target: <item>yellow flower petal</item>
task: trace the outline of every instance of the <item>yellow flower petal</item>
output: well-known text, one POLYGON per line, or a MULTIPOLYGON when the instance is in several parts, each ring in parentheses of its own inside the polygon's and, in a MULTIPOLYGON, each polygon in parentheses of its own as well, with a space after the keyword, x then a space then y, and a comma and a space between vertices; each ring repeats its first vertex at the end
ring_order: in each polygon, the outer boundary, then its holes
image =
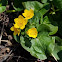
POLYGON ((10 30, 13 31, 14 31, 14 27, 11 27, 10 30))
POLYGON ((23 19, 24 19, 22 15, 19 15, 18 18, 23 19))
POLYGON ((13 35, 17 35, 17 32, 14 32, 13 35))
POLYGON ((34 12, 31 8, 30 11, 31 13, 35 13, 34 12))
POLYGON ((16 24, 18 22, 18 18, 15 18, 14 21, 16 24))
POLYGON ((34 15, 34 11, 32 9, 28 10, 26 9, 23 11, 25 12, 21 14, 27 19, 31 19, 34 15))
POLYGON ((16 17, 14 20, 15 23, 14 26, 16 28, 24 29, 26 24, 27 24, 28 20, 26 19, 21 15, 19 15, 17 19, 16 17))
POLYGON ((37 38, 35 37, 37 37, 37 33, 38 33, 36 28, 32 28, 30 29, 26 32, 29 37, 37 38))
POLYGON ((14 31, 13 35, 17 35, 18 33, 18 37, 20 33, 20 29, 16 28, 13 26, 10 28, 13 32, 14 31))
POLYGON ((16 28, 18 28, 20 27, 16 24, 14 24, 15 29, 16 28))
POLYGON ((17 33, 19 37, 20 32, 20 29, 17 29, 18 33, 17 33))
POLYGON ((26 18, 24 21, 25 26, 27 24, 28 20, 26 18))
POLYGON ((24 12, 28 12, 30 10, 25 9, 24 12))
POLYGON ((24 29, 26 24, 27 24, 28 20, 23 17, 24 16, 19 15, 17 19, 16 17, 14 20, 15 22, 14 27, 17 28, 24 29))
POLYGON ((22 29, 22 31, 25 27, 25 25, 20 25, 20 29, 22 29))

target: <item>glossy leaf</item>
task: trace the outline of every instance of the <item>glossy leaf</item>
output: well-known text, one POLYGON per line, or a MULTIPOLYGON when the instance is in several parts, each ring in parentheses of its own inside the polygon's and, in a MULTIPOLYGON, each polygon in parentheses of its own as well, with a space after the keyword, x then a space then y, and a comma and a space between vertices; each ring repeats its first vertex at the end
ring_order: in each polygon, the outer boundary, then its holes
POLYGON ((28 2, 23 2, 23 6, 27 9, 29 10, 30 9, 37 10, 37 11, 41 9, 43 6, 43 4, 37 1, 26 1, 28 2))
POLYGON ((55 60, 57 60, 57 59, 60 60, 60 62, 61 62, 61 59, 62 59, 61 55, 60 55, 62 51, 62 46, 58 46, 56 43, 54 50, 53 50, 52 55, 53 55, 53 57, 55 57, 55 60), (61 57, 61 58, 60 57, 61 57))
POLYGON ((0 13, 4 12, 6 9, 6 7, 4 6, 0 6, 0 13))
POLYGON ((49 26, 51 32, 49 32, 49 35, 52 35, 56 34, 58 30, 58 26, 54 26, 51 24, 47 24, 47 26, 49 26))
POLYGON ((6 10, 7 0, 0 0, 0 13, 4 12, 6 10))
POLYGON ((39 12, 43 15, 44 15, 48 12, 50 8, 50 4, 49 3, 45 3, 44 5, 43 3, 43 7, 42 10, 41 8, 39 12))
POLYGON ((20 37, 16 35, 14 35, 14 39, 19 43, 20 43, 20 37))
POLYGON ((42 3, 46 3, 48 1, 46 0, 41 0, 42 3))

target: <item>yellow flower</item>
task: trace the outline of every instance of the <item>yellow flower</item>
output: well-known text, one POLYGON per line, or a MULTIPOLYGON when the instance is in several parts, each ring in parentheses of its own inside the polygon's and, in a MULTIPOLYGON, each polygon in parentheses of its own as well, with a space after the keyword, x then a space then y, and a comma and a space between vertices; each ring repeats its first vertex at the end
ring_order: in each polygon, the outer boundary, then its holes
POLYGON ((15 29, 16 28, 24 29, 26 24, 27 24, 28 20, 24 18, 22 17, 24 16, 19 15, 19 17, 14 19, 15 24, 14 25, 15 29))
POLYGON ((23 11, 25 12, 21 14, 27 19, 31 19, 34 15, 34 11, 32 9, 28 10, 26 9, 23 11))
POLYGON ((24 16, 19 15, 19 17, 17 18, 24 19, 25 26, 27 24, 28 20, 24 18, 22 17, 24 16))
POLYGON ((16 28, 13 26, 9 29, 12 31, 14 31, 14 33, 12 34, 17 35, 18 33, 18 37, 20 33, 20 29, 16 28))
POLYGON ((30 29, 26 32, 27 34, 27 36, 28 34, 30 38, 31 37, 36 38, 38 33, 36 28, 32 28, 30 29))

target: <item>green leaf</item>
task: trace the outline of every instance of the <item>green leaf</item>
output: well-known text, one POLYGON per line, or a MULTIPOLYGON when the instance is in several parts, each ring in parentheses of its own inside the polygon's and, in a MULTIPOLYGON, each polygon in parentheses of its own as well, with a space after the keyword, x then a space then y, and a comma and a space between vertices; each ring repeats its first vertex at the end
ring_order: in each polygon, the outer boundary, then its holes
POLYGON ((39 12, 43 15, 44 15, 48 12, 50 8, 50 4, 49 3, 45 3, 43 6, 42 10, 41 8, 39 12))
POLYGON ((41 9, 43 6, 43 4, 37 1, 26 1, 28 2, 23 2, 23 6, 27 9, 29 10, 30 9, 37 10, 37 11, 41 9))
POLYGON ((47 24, 45 25, 49 26, 51 32, 49 32, 49 35, 53 35, 57 33, 58 29, 58 26, 54 26, 51 24, 47 24))
POLYGON ((7 0, 0 0, 0 13, 4 12, 6 10, 7 0))
POLYGON ((40 24, 43 24, 43 15, 41 15, 40 22, 40 24))
POLYGON ((41 43, 40 43, 39 39, 35 38, 37 39, 32 39, 31 42, 32 44, 30 54, 31 52, 31 55, 39 59, 43 59, 41 60, 47 59, 46 54, 45 56, 45 52, 43 48, 41 43))
POLYGON ((41 14, 43 15, 49 11, 44 8, 43 7, 40 11, 41 14))
POLYGON ((45 21, 43 22, 44 24, 40 24, 37 29, 39 33, 39 30, 41 32, 46 31, 44 32, 49 32, 49 35, 53 35, 57 33, 58 29, 58 27, 51 24, 47 24, 45 23, 49 23, 49 21, 47 22, 45 21))
POLYGON ((42 3, 46 3, 48 1, 46 0, 41 0, 42 3))
POLYGON ((23 48, 29 52, 30 52, 30 48, 31 42, 27 47, 27 43, 31 41, 28 40, 28 42, 25 40, 23 36, 20 36, 20 43, 23 48))
POLYGON ((45 16, 43 20, 43 24, 49 24, 50 22, 47 16, 45 16))
POLYGON ((4 12, 6 10, 6 6, 0 6, 0 13, 4 12))
POLYGON ((52 37, 48 36, 47 32, 43 32, 39 33, 39 36, 38 37, 41 42, 41 44, 42 44, 45 51, 46 56, 47 55, 53 51, 54 50, 55 38, 56 37, 52 37))
POLYGON ((14 39, 19 43, 20 43, 20 37, 16 35, 13 35, 14 39))
POLYGON ((52 53, 52 55, 55 59, 56 61, 59 60, 61 61, 59 62, 61 62, 62 58, 61 56, 62 56, 61 54, 62 50, 62 46, 57 46, 59 45, 55 44, 55 47, 52 53))
POLYGON ((39 32, 44 32, 42 31, 49 32, 50 31, 49 28, 50 27, 45 24, 40 24, 37 30, 39 32))
POLYGON ((42 30, 43 30, 44 27, 45 29, 50 31, 49 34, 49 35, 53 35, 57 33, 58 29, 58 26, 56 26, 52 25, 47 16, 46 16, 42 19, 44 20, 40 22, 45 25, 43 28, 39 25, 39 29, 42 30), (41 27, 41 28, 40 29, 40 27, 41 27))

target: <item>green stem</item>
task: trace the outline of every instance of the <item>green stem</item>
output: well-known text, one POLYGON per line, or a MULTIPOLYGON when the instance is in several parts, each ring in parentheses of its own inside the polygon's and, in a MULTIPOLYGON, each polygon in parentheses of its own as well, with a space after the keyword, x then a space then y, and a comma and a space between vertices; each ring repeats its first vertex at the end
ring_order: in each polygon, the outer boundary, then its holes
POLYGON ((15 10, 8 10, 6 11, 7 13, 12 12, 18 12, 15 10))

